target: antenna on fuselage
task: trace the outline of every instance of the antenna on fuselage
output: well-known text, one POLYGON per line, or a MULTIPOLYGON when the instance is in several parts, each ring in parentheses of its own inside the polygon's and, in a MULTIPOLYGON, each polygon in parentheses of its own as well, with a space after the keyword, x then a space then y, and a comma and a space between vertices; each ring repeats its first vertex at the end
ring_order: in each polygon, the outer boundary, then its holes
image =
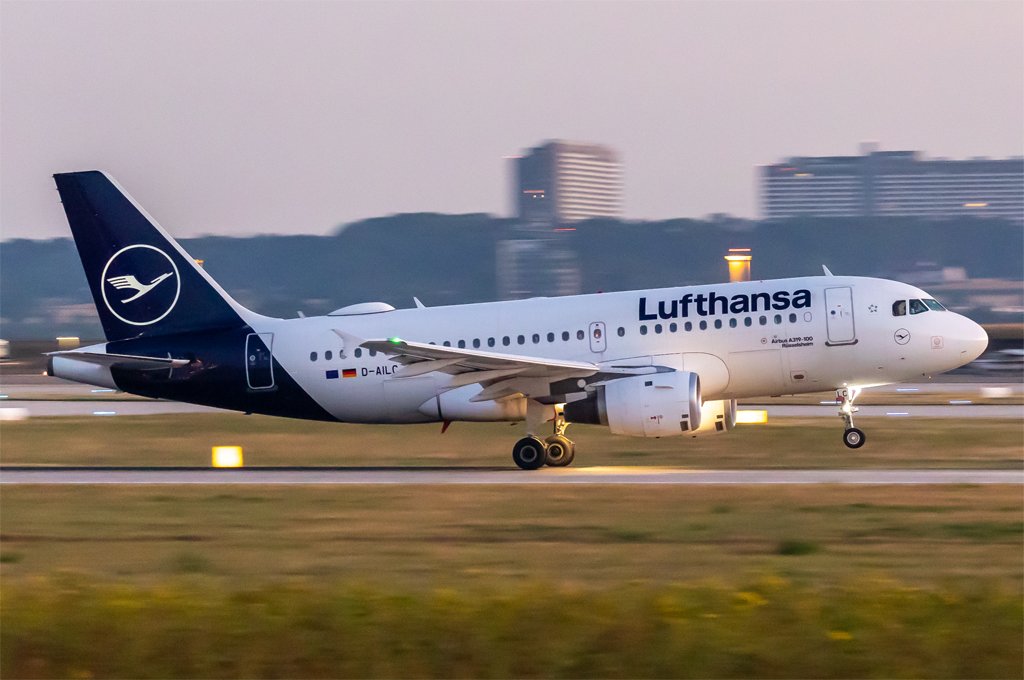
POLYGON ((826 265, 822 264, 822 268, 825 275, 828 276, 834 276, 834 274, 830 271, 826 265))

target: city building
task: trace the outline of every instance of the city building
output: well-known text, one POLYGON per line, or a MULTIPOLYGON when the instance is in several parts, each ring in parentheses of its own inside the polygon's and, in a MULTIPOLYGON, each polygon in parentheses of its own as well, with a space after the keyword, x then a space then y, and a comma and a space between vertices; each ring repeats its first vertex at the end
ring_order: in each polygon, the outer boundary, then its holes
POLYGON ((834 217, 914 217, 944 219, 968 216, 1000 218, 1024 223, 1024 158, 995 159, 979 158, 965 160, 925 159, 918 151, 878 151, 874 145, 864 145, 860 156, 794 157, 784 162, 762 167, 760 181, 762 216, 768 220, 807 216, 834 217))
POLYGON ((513 202, 517 217, 525 223, 552 226, 569 224, 590 218, 609 217, 620 217, 622 209, 622 167, 615 152, 606 146, 554 140, 533 148, 515 159, 515 171, 513 181, 513 202))

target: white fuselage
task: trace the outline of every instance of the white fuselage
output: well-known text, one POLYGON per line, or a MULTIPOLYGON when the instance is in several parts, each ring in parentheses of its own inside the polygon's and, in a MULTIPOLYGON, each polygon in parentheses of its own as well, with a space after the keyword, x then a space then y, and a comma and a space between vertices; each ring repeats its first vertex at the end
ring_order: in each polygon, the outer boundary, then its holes
POLYGON ((988 342, 983 330, 969 319, 943 309, 896 316, 892 308, 896 301, 931 298, 925 291, 899 282, 863 277, 821 276, 463 305, 293 319, 249 318, 255 332, 272 335, 272 355, 312 398, 338 420, 349 422, 405 423, 438 420, 424 404, 450 388, 453 376, 442 371, 396 380, 398 365, 383 354, 345 348, 336 330, 363 338, 393 338, 490 352, 596 363, 602 366, 660 366, 699 374, 704 401, 820 391, 850 386, 863 387, 910 380, 956 368, 978 357, 988 342))

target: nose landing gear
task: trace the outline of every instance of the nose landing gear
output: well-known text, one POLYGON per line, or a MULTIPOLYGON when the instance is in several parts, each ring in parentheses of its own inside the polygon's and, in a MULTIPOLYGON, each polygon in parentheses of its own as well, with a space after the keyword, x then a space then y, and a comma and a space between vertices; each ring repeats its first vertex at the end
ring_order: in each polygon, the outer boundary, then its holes
POLYGON ((848 448, 855 449, 860 448, 866 442, 866 436, 863 431, 855 427, 853 421, 853 414, 859 410, 853 406, 853 402, 860 393, 860 389, 853 387, 836 389, 836 400, 840 407, 839 415, 843 420, 845 427, 843 438, 844 443, 848 448))
POLYGON ((515 443, 512 453, 513 460, 518 467, 525 470, 534 470, 546 465, 553 467, 564 467, 570 465, 574 459, 575 453, 575 444, 564 435, 569 423, 564 418, 563 405, 555 405, 554 410, 554 434, 543 440, 533 433, 542 423, 534 423, 531 412, 528 405, 528 430, 532 433, 515 443))

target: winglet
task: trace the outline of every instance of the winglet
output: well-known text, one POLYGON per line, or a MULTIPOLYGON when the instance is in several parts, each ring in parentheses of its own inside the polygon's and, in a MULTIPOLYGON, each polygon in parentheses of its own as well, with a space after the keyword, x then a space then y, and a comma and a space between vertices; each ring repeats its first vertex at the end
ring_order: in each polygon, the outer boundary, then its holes
POLYGON ((829 270, 827 266, 823 264, 822 267, 823 271, 826 276, 834 276, 834 274, 829 270))
POLYGON ((416 308, 423 308, 427 307, 418 299, 419 298, 414 296, 413 299, 416 306, 416 308))

